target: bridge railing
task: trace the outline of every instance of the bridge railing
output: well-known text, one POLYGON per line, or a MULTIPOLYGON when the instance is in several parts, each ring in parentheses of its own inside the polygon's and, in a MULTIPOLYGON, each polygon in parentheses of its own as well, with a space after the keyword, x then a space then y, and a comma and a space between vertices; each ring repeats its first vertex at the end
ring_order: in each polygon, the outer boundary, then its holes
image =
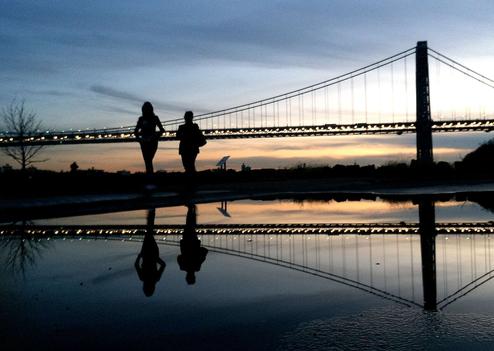
MULTIPOLYGON (((415 122, 398 122, 396 123, 374 123, 342 124, 328 124, 312 126, 300 126, 244 128, 218 129, 207 129, 203 131, 206 139, 224 139, 257 138, 321 136, 342 135, 399 134, 416 132, 415 122)), ((41 133, 22 140, 14 135, 0 134, 0 147, 16 146, 21 144, 40 145, 80 144, 103 143, 136 142, 133 130, 113 129, 109 132, 101 130, 80 132, 76 131, 66 131, 59 133, 41 133)), ((432 132, 438 133, 455 132, 469 132, 478 131, 489 132, 494 130, 494 117, 488 119, 476 120, 445 120, 432 123, 432 132)), ((175 131, 167 131, 159 138, 164 141, 176 140, 175 131)))

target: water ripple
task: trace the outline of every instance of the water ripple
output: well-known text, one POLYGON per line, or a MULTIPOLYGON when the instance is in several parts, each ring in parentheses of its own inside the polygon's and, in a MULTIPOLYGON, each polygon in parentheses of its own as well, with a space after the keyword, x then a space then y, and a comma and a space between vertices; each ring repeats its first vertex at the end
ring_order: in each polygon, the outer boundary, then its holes
POLYGON ((328 319, 320 319, 301 324, 294 330, 285 334, 280 341, 278 350, 356 350, 360 351, 373 350, 492 350, 494 339, 494 317, 474 314, 433 313, 420 311, 413 309, 381 308, 383 309, 372 309, 360 314, 328 319))

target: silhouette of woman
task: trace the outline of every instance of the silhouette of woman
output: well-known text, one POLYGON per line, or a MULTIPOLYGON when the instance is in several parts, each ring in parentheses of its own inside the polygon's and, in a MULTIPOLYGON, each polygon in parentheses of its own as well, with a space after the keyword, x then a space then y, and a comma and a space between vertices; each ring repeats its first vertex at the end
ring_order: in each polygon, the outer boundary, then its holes
POLYGON ((147 174, 152 175, 154 171, 153 168, 153 159, 158 147, 158 140, 165 130, 164 129, 158 117, 154 114, 153 105, 149 102, 145 102, 142 106, 142 116, 138 120, 136 127, 135 126, 134 134, 139 142, 144 160, 147 174), (155 131, 158 126, 159 132, 155 131))
POLYGON ((153 231, 155 216, 155 209, 148 210, 146 232, 142 246, 141 251, 138 255, 135 262, 135 268, 140 279, 143 283, 143 291, 146 297, 152 296, 155 290, 156 283, 159 281, 166 266, 165 262, 159 257, 159 248, 154 238, 153 231))
POLYGON ((192 122, 193 118, 193 111, 186 111, 184 115, 185 123, 179 126, 175 137, 180 140, 179 149, 179 153, 181 156, 184 169, 187 174, 193 174, 196 172, 195 165, 195 161, 200 147, 205 145, 206 141, 198 125, 192 122))
POLYGON ((181 270, 186 272, 186 282, 190 285, 195 283, 196 281, 195 273, 200 271, 202 264, 205 260, 208 252, 207 248, 201 247, 201 242, 196 233, 196 205, 187 205, 188 209, 187 214, 183 237, 180 243, 181 254, 177 257, 177 261, 181 270))

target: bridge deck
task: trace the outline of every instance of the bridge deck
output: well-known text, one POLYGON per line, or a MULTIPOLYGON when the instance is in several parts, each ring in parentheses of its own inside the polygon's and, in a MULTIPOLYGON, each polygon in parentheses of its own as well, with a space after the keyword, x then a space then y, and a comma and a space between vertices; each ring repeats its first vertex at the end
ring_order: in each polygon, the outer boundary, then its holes
MULTIPOLYGON (((309 224, 302 223, 286 224, 217 224, 199 225, 195 227, 197 235, 266 235, 319 234, 330 235, 353 234, 365 235, 378 234, 402 234, 406 235, 419 234, 419 223, 331 223, 309 224)), ((54 236, 60 235, 99 236, 113 236, 120 235, 127 236, 144 234, 147 229, 146 225, 31 225, 24 226, 17 225, 5 225, 0 228, 0 235, 14 235, 20 231, 33 236, 39 235, 54 236)), ((494 234, 494 222, 436 223, 436 234, 494 234)), ((153 225, 153 232, 158 235, 179 235, 183 233, 183 225, 172 224, 168 225, 153 225)))
MULTIPOLYGON (((203 131, 207 139, 235 139, 258 138, 294 137, 349 135, 391 134, 416 133, 415 122, 396 122, 394 123, 373 123, 341 124, 329 124, 313 126, 295 126, 215 129, 207 129, 203 131)), ((32 145, 88 144, 101 143, 135 142, 132 127, 118 129, 112 129, 77 131, 49 132, 31 137, 24 141, 32 145)), ((494 130, 494 119, 486 119, 484 120, 449 120, 433 122, 432 129, 434 133, 484 131, 489 132, 494 130)), ((18 145, 20 141, 15 135, 0 134, 0 147, 5 147, 18 145)), ((175 131, 169 129, 159 140, 166 141, 175 140, 175 131)))

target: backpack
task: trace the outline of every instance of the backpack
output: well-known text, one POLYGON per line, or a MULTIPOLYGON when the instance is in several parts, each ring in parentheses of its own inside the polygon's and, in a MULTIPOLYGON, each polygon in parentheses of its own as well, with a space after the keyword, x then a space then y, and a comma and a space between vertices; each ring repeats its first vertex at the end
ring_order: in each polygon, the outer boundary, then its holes
POLYGON ((197 127, 197 137, 196 139, 198 148, 199 147, 201 147, 207 144, 207 141, 201 130, 197 127))

